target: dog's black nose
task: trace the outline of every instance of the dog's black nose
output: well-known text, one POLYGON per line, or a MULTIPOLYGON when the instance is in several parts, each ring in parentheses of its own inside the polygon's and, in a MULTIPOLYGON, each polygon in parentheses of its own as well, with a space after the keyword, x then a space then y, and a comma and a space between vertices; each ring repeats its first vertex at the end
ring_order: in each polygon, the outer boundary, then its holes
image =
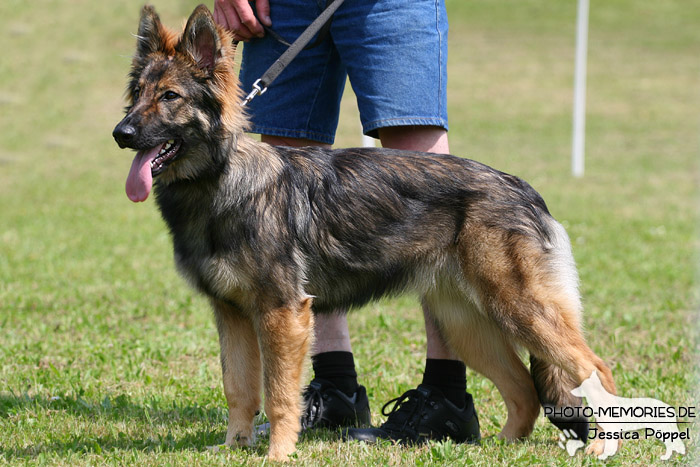
POLYGON ((115 128, 113 132, 113 136, 115 140, 121 148, 127 147, 132 144, 136 137, 136 127, 125 121, 121 121, 115 128))

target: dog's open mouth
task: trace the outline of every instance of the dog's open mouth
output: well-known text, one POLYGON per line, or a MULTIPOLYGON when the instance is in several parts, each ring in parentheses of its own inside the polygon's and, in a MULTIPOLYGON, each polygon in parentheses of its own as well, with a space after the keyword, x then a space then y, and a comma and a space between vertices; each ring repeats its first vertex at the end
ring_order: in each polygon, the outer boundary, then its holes
POLYGON ((156 176, 173 160, 174 160, 182 144, 182 140, 172 140, 172 139, 161 145, 157 156, 150 162, 152 176, 156 176))
POLYGON ((126 191, 127 195, 132 201, 137 202, 145 201, 150 193, 152 186, 153 177, 161 173, 177 156, 182 146, 182 141, 171 139, 149 149, 143 149, 138 151, 133 161, 126 183, 126 191))

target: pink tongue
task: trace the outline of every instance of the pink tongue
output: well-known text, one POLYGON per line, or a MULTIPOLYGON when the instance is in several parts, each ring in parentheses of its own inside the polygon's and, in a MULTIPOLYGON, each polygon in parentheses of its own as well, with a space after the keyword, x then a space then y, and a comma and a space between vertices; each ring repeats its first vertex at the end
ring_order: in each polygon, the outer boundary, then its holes
POLYGON ((126 182, 126 193, 130 200, 134 202, 141 202, 146 200, 151 192, 152 184, 151 161, 156 158, 162 146, 160 145, 150 149, 138 151, 134 159, 128 176, 126 182))

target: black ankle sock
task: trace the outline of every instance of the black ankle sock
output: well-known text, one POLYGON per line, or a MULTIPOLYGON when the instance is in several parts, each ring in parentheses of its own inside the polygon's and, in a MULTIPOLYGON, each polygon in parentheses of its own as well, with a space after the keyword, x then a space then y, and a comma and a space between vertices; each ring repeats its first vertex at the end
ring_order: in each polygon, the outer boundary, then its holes
POLYGON ((448 400, 460 408, 464 407, 466 402, 466 368, 465 364, 458 360, 436 359, 426 359, 426 363, 422 383, 439 389, 443 393, 448 400))
POLYGON ((332 383, 342 392, 351 397, 358 390, 357 375, 355 369, 354 360, 352 352, 336 351, 322 353, 312 356, 312 364, 315 377, 326 380, 332 383))

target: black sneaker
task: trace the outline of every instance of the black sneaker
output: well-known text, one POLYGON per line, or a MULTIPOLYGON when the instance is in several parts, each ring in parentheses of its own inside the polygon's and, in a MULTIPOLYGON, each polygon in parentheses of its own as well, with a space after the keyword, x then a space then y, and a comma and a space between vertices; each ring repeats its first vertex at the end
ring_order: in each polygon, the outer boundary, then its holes
POLYGON ((368 442, 375 442, 380 439, 390 440, 405 444, 419 444, 431 440, 443 440, 449 438, 458 443, 479 443, 480 437, 479 423, 471 395, 466 393, 466 405, 462 409, 456 406, 446 398, 438 389, 425 385, 419 385, 417 389, 409 390, 401 396, 388 402, 382 409, 382 413, 388 417, 386 422, 377 428, 350 428, 344 434, 344 438, 368 442), (386 410, 393 402, 393 406, 388 414, 386 410))
MULTIPOLYGON (((301 418, 302 431, 314 428, 326 428, 333 429, 352 426, 358 427, 370 425, 371 416, 367 394, 364 386, 359 386, 352 398, 336 388, 334 384, 326 380, 315 378, 304 391, 303 396, 304 407, 301 418)), ((270 423, 266 422, 255 427, 255 435, 260 436, 269 436, 270 423)))
POLYGON ((351 398, 337 388, 334 384, 326 380, 315 378, 303 392, 304 408, 302 414, 302 430, 321 427, 326 428, 335 428, 353 426, 370 426, 370 411, 368 397, 364 386, 359 386, 351 398))

